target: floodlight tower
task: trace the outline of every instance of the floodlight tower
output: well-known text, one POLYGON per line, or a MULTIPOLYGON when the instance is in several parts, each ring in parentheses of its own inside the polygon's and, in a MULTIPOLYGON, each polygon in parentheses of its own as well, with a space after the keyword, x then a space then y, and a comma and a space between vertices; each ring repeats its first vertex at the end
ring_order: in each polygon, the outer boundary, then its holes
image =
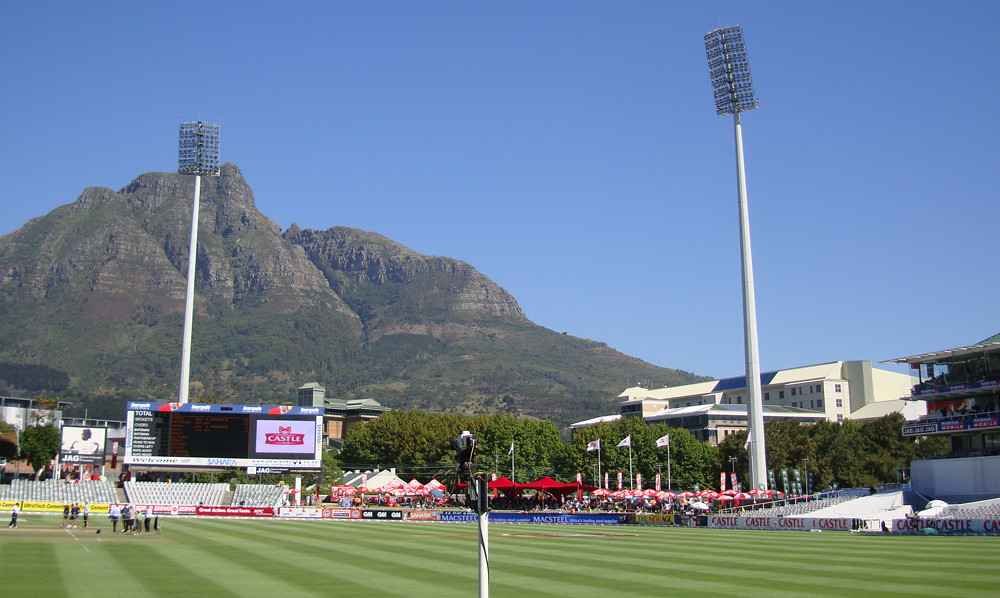
POLYGON ((748 403, 750 470, 751 483, 754 488, 767 489, 767 475, 764 430, 753 269, 751 250, 749 216, 742 136, 741 113, 756 108, 758 103, 753 90, 751 74, 741 26, 719 28, 709 32, 704 38, 717 115, 732 114, 735 137, 742 276, 745 353, 745 372, 749 399, 748 403))
POLYGON ((179 140, 178 173, 195 176, 195 181, 189 253, 184 326, 183 332, 181 370, 178 397, 178 403, 188 403, 190 372, 190 359, 194 301, 201 176, 219 176, 219 125, 197 121, 180 124, 179 140))

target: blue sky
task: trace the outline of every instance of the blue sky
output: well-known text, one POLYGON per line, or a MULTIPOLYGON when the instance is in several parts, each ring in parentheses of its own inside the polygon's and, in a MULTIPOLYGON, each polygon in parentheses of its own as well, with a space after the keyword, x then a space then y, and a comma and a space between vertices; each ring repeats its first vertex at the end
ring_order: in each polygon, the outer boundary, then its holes
POLYGON ((140 8, 134 3, 86 4, 7 3, 0 11, 4 88, 0 166, 4 233, 76 197, 85 185, 124 186, 139 172, 175 169, 177 122, 199 118, 223 124, 223 158, 241 165, 263 212, 281 224, 320 228, 343 225, 377 231, 422 252, 467 260, 515 294, 531 318, 549 328, 599 340, 658 364, 719 376, 740 374, 743 364, 736 202, 731 123, 713 112, 702 38, 713 26, 743 24, 762 108, 744 117, 763 366, 768 369, 834 359, 880 359, 976 341, 998 331, 997 222, 1000 163, 995 33, 1000 4, 987 2, 771 3, 713 3, 711 9, 652 2, 379 2, 357 7, 344 4, 196 3, 140 8))

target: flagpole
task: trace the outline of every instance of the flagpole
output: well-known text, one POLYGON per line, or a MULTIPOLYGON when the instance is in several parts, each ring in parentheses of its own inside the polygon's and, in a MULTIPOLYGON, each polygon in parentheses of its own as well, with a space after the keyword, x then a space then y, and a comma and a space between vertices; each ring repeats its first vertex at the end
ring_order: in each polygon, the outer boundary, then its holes
POLYGON ((670 448, 670 444, 668 439, 667 448, 667 453, 668 461, 667 465, 668 483, 668 491, 672 491, 671 480, 671 465, 670 448))
POLYGON ((598 465, 597 486, 600 487, 602 478, 601 477, 601 443, 599 438, 598 445, 598 465))
POLYGON ((511 479, 513 481, 515 481, 515 445, 512 439, 511 452, 511 472, 512 470, 511 479))
POLYGON ((630 490, 634 490, 634 478, 632 460, 632 453, 631 442, 629 442, 629 456, 630 478, 630 490))

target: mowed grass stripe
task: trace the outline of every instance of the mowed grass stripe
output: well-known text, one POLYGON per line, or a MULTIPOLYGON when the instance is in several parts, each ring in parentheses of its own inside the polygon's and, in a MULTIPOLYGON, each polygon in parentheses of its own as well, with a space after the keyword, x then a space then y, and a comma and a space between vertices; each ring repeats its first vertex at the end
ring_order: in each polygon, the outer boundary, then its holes
MULTIPOLYGON (((647 574, 637 573, 635 564, 640 557, 638 550, 633 557, 621 555, 581 567, 573 555, 564 551, 536 553, 537 557, 529 559, 512 558, 515 567, 505 567, 496 543, 491 541, 491 554, 494 585, 502 579, 506 581, 511 573, 527 578, 526 589, 535 588, 558 581, 567 586, 566 592, 576 585, 589 590, 619 591, 623 581, 627 581, 630 588, 645 595, 653 595, 663 591, 665 578, 660 570, 649 569, 647 574), (622 569, 632 571, 624 576, 615 572, 622 569), (611 572, 609 577, 602 572, 611 572), (595 575, 595 570, 602 573, 595 575)), ((380 529, 373 524, 361 524, 365 529, 354 534, 356 543, 370 550, 379 550, 384 546, 402 546, 399 536, 407 533, 403 524, 387 523, 380 529), (391 533, 397 537, 391 542, 387 539, 373 541, 373 536, 391 533)), ((720 576, 717 585, 719 591, 746 590, 747 585, 761 584, 761 594, 774 595, 799 595, 795 592, 775 590, 770 583, 760 584, 758 575, 741 579, 720 576)), ((447 560, 464 554, 475 558, 475 544, 463 540, 463 546, 447 551, 443 551, 421 538, 421 543, 414 548, 429 554, 437 554, 447 560)), ((691 580, 688 586, 692 590, 705 588, 706 580, 701 576, 684 575, 691 580)), ((305 536, 313 536, 318 533, 310 529, 310 523, 302 522, 293 529, 305 536)), ((511 547, 510 554, 523 553, 523 547, 511 547)), ((475 574, 475 561, 469 563, 470 573, 475 574)), ((814 587, 810 586, 803 589, 810 592, 814 587)), ((257 521, 256 525, 268 525, 257 521)))
MULTIPOLYGON (((432 570, 436 582, 456 577, 467 579, 465 592, 475 591, 478 575, 478 565, 476 545, 467 541, 462 548, 442 549, 426 542, 423 538, 408 541, 405 524, 386 523, 386 528, 377 531, 378 524, 359 523, 360 528, 350 535, 352 545, 368 554, 406 560, 412 566, 432 570), (395 535, 395 540, 377 539, 382 533, 395 535)), ((495 565, 490 587, 498 592, 518 596, 529 590, 533 595, 559 597, 571 592, 578 595, 592 588, 594 583, 582 583, 575 579, 563 579, 558 592, 546 592, 555 581, 553 571, 546 571, 540 576, 533 576, 521 571, 498 578, 495 565)), ((302 542, 325 550, 332 537, 318 530, 316 524, 300 523, 296 525, 282 524, 284 528, 291 528, 297 537, 308 538, 302 542)), ((254 522, 253 526, 260 528, 270 525, 266 522, 254 522)))
MULTIPOLYGON (((685 564, 687 568, 707 574, 712 570, 705 571, 705 554, 717 555, 724 560, 730 575, 748 574, 756 577, 764 559, 767 568, 783 575, 794 576, 806 575, 818 582, 838 587, 861 589, 871 587, 857 577, 858 571, 870 568, 872 557, 857 557, 841 550, 824 552, 822 557, 797 558, 793 544, 784 551, 772 550, 764 554, 750 554, 739 546, 718 544, 698 546, 697 550, 679 550, 669 543, 651 547, 647 544, 642 544, 639 552, 604 546, 592 542, 588 544, 575 544, 570 550, 580 558, 590 558, 597 564, 612 554, 624 554, 629 561, 641 563, 655 559, 657 563, 685 564), (842 560, 855 564, 840 564, 842 560)), ((985 590, 992 587, 996 575, 968 575, 961 580, 942 580, 937 570, 922 569, 914 571, 912 559, 900 554, 895 560, 898 570, 882 570, 881 577, 902 587, 909 593, 922 593, 926 586, 935 586, 946 593, 960 587, 985 590)), ((543 548, 541 553, 530 542, 518 550, 543 557, 549 552, 543 548)), ((500 548, 503 544, 494 542, 494 546, 500 548)))
POLYGON ((237 598, 243 595, 229 589, 231 585, 227 586, 211 578, 199 575, 192 570, 190 559, 179 560, 158 552, 152 546, 136 543, 130 545, 123 543, 107 544, 102 551, 116 562, 121 574, 130 576, 143 587, 149 596, 189 596, 196 594, 224 598, 237 598))
MULTIPOLYGON (((786 536, 788 560, 771 550, 767 555, 767 567, 782 572, 781 577, 786 587, 792 582, 813 586, 817 585, 837 587, 865 592, 875 589, 863 573, 871 567, 871 556, 854 557, 849 552, 829 550, 817 547, 818 555, 803 563, 794 558, 796 553, 794 541, 802 539, 801 533, 797 536, 786 536), (858 565, 829 565, 829 560, 849 558, 858 565)), ((631 568, 650 573, 649 568, 636 563, 648 563, 651 558, 670 556, 672 562, 660 564, 660 568, 684 564, 681 574, 687 571, 697 572, 700 577, 718 574, 719 566, 705 564, 705 558, 697 555, 718 553, 719 543, 699 543, 697 553, 670 549, 664 540, 670 538, 671 532, 681 531, 702 532, 709 530, 682 530, 660 529, 656 531, 663 548, 658 551, 642 540, 652 539, 648 529, 638 538, 624 540, 616 539, 617 546, 611 550, 603 544, 604 538, 579 539, 562 527, 557 533, 565 533, 569 538, 536 539, 542 542, 559 542, 571 540, 580 545, 570 551, 579 556, 582 550, 599 560, 589 562, 596 566, 608 560, 609 555, 622 555, 631 568), (622 545, 628 545, 631 550, 621 550, 622 545)), ((892 593, 918 594, 945 593, 959 589, 990 591, 993 576, 975 575, 960 580, 950 579, 944 582, 936 571, 928 570, 913 571, 912 560, 903 555, 897 555, 899 569, 894 571, 882 569, 880 589, 892 593)), ((728 578, 740 578, 748 576, 753 580, 760 579, 761 556, 738 552, 738 547, 730 546, 731 550, 724 555, 728 578)), ((537 541, 518 547, 519 553, 531 553, 538 559, 552 559, 549 548, 537 549, 537 541)), ((522 528, 509 533, 509 537, 499 534, 503 540, 532 534, 529 530, 522 528)), ((491 542, 494 551, 503 549, 504 543, 495 539, 491 542)), ((583 534, 599 534, 599 530, 580 531, 583 534)), ((855 542, 863 542, 872 538, 854 537, 855 542)))
POLYGON ((435 569, 413 565, 409 560, 404 560, 405 552, 383 552, 379 554, 363 553, 328 539, 321 543, 311 543, 289 537, 288 529, 279 537, 275 535, 276 530, 262 529, 252 524, 238 530, 221 522, 205 522, 200 523, 232 538, 266 545, 278 542, 285 548, 294 548, 302 555, 323 560, 326 566, 349 567, 355 570, 357 575, 378 580, 373 588, 381 592, 387 589, 402 596, 417 593, 444 595, 467 596, 472 589, 465 584, 461 588, 453 576, 439 580, 440 573, 435 569), (337 557, 334 563, 330 562, 333 557, 337 557))
POLYGON ((244 552, 240 547, 207 539, 205 534, 189 533, 190 527, 185 526, 172 526, 169 535, 169 543, 160 543, 153 546, 157 551, 174 553, 179 549, 186 551, 185 562, 200 572, 226 581, 225 585, 230 588, 230 579, 242 594, 257 593, 268 596, 313 595, 326 595, 328 588, 313 576, 291 577, 276 569, 270 561, 264 561, 260 556, 244 552), (292 591, 290 585, 298 588, 299 594, 292 591))
MULTIPOLYGON (((67 548, 53 543, 8 542, 6 538, 0 545, 0 587, 5 598, 35 597, 41 595, 48 597, 61 598, 69 596, 60 571, 57 565, 56 547, 67 548)), ((77 546, 72 549, 82 552, 77 546)))
MULTIPOLYGON (((447 549, 428 544, 423 538, 410 539, 406 533, 405 524, 396 524, 402 529, 387 529, 381 534, 375 534, 376 524, 357 523, 361 528, 347 529, 340 536, 330 533, 330 527, 317 522, 277 523, 284 532, 292 534, 303 544, 307 544, 316 550, 338 552, 347 549, 354 555, 356 549, 372 557, 378 557, 416 569, 421 569, 431 575, 435 584, 454 583, 454 578, 459 577, 466 581, 456 588, 464 596, 475 589, 478 579, 478 563, 475 544, 467 543, 464 549, 447 549), (331 548, 330 542, 350 543, 348 548, 331 548)), ((566 595, 561 593, 549 593, 540 588, 538 579, 526 580, 522 583, 507 579, 490 584, 497 590, 510 591, 511 595, 516 595, 530 589, 535 595, 556 597, 566 595)), ((259 521, 248 523, 248 527, 257 529, 264 533, 271 533, 275 523, 259 521)), ((385 524, 391 528, 397 526, 391 523, 385 524)))
POLYGON ((332 588, 336 588, 338 595, 365 595, 376 591, 370 586, 361 584, 344 576, 337 575, 326 569, 320 570, 299 565, 299 555, 282 549, 259 550, 255 551, 247 548, 245 543, 235 544, 214 538, 212 533, 190 527, 171 530, 171 533, 181 543, 195 546, 198 550, 209 552, 234 565, 249 563, 255 563, 263 570, 259 571, 282 586, 284 591, 275 594, 271 593, 263 594, 270 596, 285 596, 291 586, 305 593, 328 596, 332 588))

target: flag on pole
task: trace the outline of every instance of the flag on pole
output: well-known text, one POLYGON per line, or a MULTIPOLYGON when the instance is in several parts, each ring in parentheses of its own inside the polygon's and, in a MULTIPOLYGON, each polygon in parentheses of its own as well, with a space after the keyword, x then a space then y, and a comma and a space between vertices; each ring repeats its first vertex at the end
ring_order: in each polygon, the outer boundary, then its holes
POLYGON ((726 474, 724 471, 720 472, 720 492, 724 492, 726 489, 726 474))
POLYGON ((745 442, 743 446, 744 450, 749 450, 749 448, 751 441, 751 433, 748 429, 748 431, 745 442))
POLYGON ((508 456, 512 456, 514 453, 514 449, 515 445, 513 439, 510 448, 508 452, 508 456))
POLYGON ((617 490, 622 490, 623 486, 623 476, 622 471, 619 471, 617 475, 617 490))
POLYGON ((600 450, 600 439, 598 439, 588 443, 586 448, 587 452, 591 452, 595 451, 600 450))
POLYGON ((604 474, 604 481, 603 479, 604 484, 603 485, 605 490, 609 490, 609 475, 607 471, 605 471, 604 474))
POLYGON ((669 434, 668 434, 661 437, 656 440, 656 448, 660 448, 669 446, 670 442, 670 438, 669 434))
POLYGON ((638 490, 642 490, 642 478, 641 473, 636 473, 635 488, 638 490))
POLYGON ((617 444, 617 447, 620 448, 627 447, 631 447, 631 437, 632 436, 628 435, 617 444))
POLYGON ((655 477, 655 490, 658 492, 662 491, 661 490, 661 474, 657 473, 655 477))
POLYGON ((731 486, 732 489, 738 491, 738 478, 736 472, 731 472, 730 476, 731 486))

